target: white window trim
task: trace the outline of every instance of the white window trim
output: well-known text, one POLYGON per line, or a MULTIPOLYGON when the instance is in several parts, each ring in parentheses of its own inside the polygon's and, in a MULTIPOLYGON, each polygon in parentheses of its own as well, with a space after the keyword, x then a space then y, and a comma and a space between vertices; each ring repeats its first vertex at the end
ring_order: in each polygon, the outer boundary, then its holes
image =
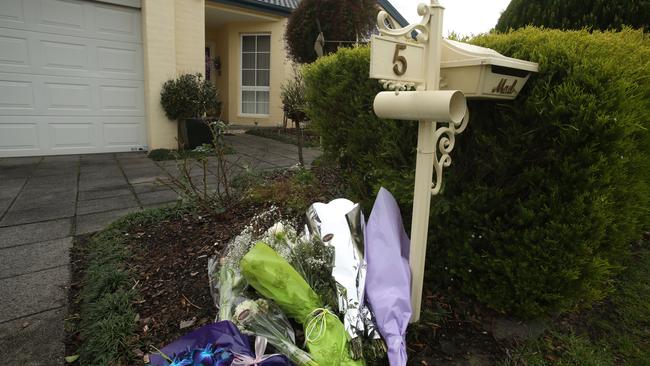
POLYGON ((241 33, 240 36, 240 48, 239 46, 240 61, 238 73, 239 73, 239 82, 238 105, 238 117, 253 118, 266 118, 270 117, 271 93, 271 81, 270 79, 272 67, 272 61, 270 56, 269 65, 269 87, 249 86, 245 86, 246 90, 244 90, 243 81, 243 36, 269 36, 270 43, 269 54, 271 54, 271 33, 241 33), (269 93, 269 114, 244 113, 242 110, 243 106, 243 91, 268 91, 269 93))

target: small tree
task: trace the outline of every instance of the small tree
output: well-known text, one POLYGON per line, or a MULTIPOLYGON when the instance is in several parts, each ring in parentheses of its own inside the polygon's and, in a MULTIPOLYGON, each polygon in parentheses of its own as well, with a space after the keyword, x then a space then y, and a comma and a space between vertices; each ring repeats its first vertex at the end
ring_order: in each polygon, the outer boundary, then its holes
POLYGON ((376 0, 302 0, 297 8, 289 18, 285 35, 289 53, 294 61, 301 63, 310 63, 316 60, 317 55, 314 49, 314 44, 321 29, 324 35, 326 43, 324 49, 325 53, 331 53, 337 50, 339 46, 349 45, 368 36, 374 27, 378 10, 376 6, 376 0))
POLYGON ((185 125, 187 119, 194 118, 201 118, 209 114, 218 115, 220 104, 217 98, 218 92, 215 85, 208 80, 205 80, 201 74, 184 74, 175 79, 171 79, 164 83, 161 92, 161 104, 167 117, 178 122, 179 149, 187 140, 185 125))
POLYGON ((510 29, 515 29, 530 25, 569 30, 587 28, 597 30, 620 29, 624 26, 630 26, 634 28, 647 28, 650 24, 650 2, 646 0, 550 0, 513 0, 502 14, 496 26, 497 30, 504 32, 510 29))
POLYGON ((298 145, 299 161, 301 165, 304 165, 302 150, 303 144, 302 123, 308 120, 308 118, 305 112, 306 103, 305 94, 305 86, 302 74, 298 71, 294 71, 294 77, 281 86, 281 96, 285 115, 292 120, 298 134, 298 145))

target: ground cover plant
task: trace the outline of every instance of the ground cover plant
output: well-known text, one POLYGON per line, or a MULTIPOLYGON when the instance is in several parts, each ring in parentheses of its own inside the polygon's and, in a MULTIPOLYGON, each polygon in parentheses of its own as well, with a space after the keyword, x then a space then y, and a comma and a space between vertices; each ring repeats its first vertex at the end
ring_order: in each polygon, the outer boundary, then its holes
MULTIPOLYGON (((646 76, 650 73, 650 43, 646 34, 628 29, 621 32, 565 32, 529 28, 508 34, 489 34, 473 39, 473 43, 495 49, 505 55, 537 62, 541 68, 515 101, 508 103, 472 102, 470 126, 456 141, 452 167, 446 171, 443 192, 432 201, 428 266, 434 283, 443 285, 452 284, 497 311, 527 317, 543 316, 574 309, 601 299, 611 290, 610 279, 621 270, 631 243, 638 239, 648 222, 650 155, 649 151, 650 87, 646 76)), ((369 49, 361 48, 341 50, 306 67, 308 114, 322 138, 325 155, 339 165, 354 198, 367 201, 383 185, 397 196, 407 219, 410 212, 417 127, 415 123, 379 120, 372 111, 372 99, 381 89, 378 82, 368 79, 369 49)))

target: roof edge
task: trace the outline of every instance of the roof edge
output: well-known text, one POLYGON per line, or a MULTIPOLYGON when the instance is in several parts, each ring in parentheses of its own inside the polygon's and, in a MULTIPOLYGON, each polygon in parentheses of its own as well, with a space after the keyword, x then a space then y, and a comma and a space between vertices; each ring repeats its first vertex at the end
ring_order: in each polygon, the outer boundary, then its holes
POLYGON ((275 15, 288 16, 292 13, 293 9, 275 5, 261 2, 253 0, 205 0, 210 2, 240 7, 261 11, 275 15))
POLYGON ((401 14, 389 1, 390 0, 378 0, 379 5, 394 19, 398 22, 401 27, 405 27, 409 25, 409 23, 401 14))

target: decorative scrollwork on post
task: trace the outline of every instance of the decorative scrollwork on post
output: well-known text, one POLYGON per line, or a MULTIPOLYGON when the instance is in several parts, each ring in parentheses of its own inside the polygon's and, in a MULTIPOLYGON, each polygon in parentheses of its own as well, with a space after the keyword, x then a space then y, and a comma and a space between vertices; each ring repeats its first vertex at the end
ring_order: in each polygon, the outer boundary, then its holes
POLYGON ((422 3, 418 5, 417 11, 419 15, 423 17, 420 23, 414 24, 398 29, 392 29, 387 26, 387 20, 389 16, 386 11, 380 11, 377 18, 377 24, 380 34, 383 35, 397 37, 404 37, 410 39, 413 31, 419 31, 416 40, 420 43, 427 43, 429 32, 428 24, 431 16, 430 9, 426 4, 422 3))
POLYGON ((437 149, 433 152, 434 156, 435 182, 432 182, 431 191, 431 195, 436 195, 440 192, 442 185, 443 173, 443 169, 450 166, 452 162, 450 154, 455 145, 455 135, 462 133, 465 129, 469 121, 469 111, 466 111, 465 117, 463 119, 460 123, 450 123, 448 126, 439 128, 435 131, 434 138, 436 142, 437 149))

